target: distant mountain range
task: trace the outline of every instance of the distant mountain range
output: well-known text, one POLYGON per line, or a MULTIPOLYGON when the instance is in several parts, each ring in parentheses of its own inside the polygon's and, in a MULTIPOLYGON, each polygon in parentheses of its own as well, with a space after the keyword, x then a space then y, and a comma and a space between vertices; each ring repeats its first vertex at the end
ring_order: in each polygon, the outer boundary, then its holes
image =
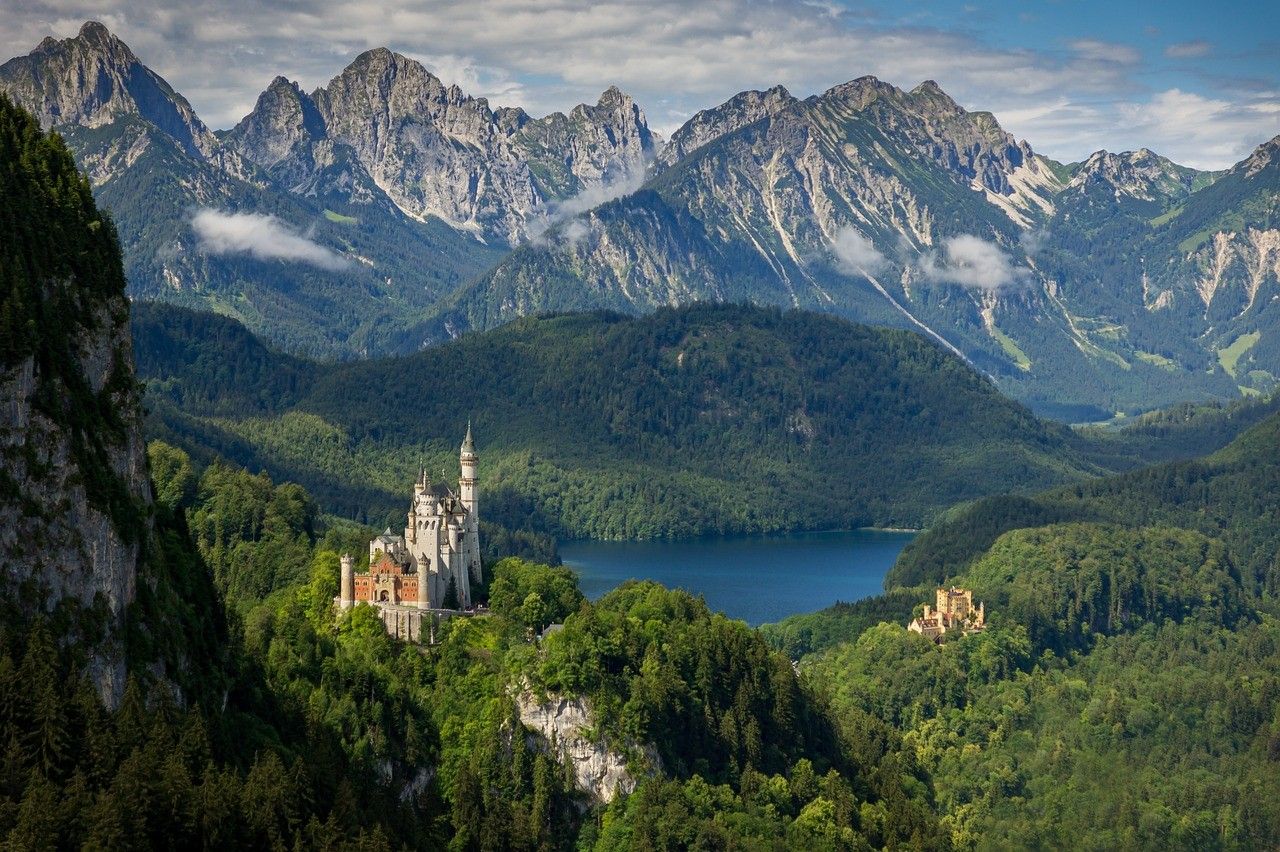
POLYGON ((1280 373, 1280 136, 1226 172, 1198 172, 1147 151, 1094 154, 1081 163, 1057 164, 1005 132, 990 113, 965 111, 930 80, 907 92, 867 76, 803 100, 781 88, 741 94, 692 118, 663 143, 630 97, 610 87, 595 104, 540 118, 468 96, 403 56, 381 49, 363 53, 326 86, 309 94, 282 77, 272 82, 245 120, 223 134, 208 130, 185 100, 101 25, 90 22, 71 40, 46 39, 32 53, 0 65, 0 88, 62 133, 120 227, 132 295, 221 311, 291 351, 333 358, 398 353, 535 312, 611 308, 633 313, 698 300, 743 301, 810 308, 919 332, 964 358, 1042 414, 1081 420, 1197 397, 1227 398, 1270 389, 1280 373))

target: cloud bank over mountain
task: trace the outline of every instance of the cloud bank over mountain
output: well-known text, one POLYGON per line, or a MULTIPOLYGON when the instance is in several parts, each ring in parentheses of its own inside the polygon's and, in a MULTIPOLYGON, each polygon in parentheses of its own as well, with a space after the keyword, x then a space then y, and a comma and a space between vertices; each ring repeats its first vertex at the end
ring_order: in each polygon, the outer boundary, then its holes
POLYGON ((1027 282, 1031 271, 1015 264, 1011 256, 995 243, 969 233, 943 239, 941 251, 928 253, 921 257, 921 271, 926 279, 944 283, 951 283, 977 289, 994 291, 1001 290, 1027 282))
POLYGON ((246 254, 258 259, 305 263, 327 271, 339 271, 349 267, 350 261, 332 251, 293 231, 273 216, 253 213, 227 213, 211 209, 200 209, 192 215, 191 225, 199 240, 200 249, 209 254, 246 254))

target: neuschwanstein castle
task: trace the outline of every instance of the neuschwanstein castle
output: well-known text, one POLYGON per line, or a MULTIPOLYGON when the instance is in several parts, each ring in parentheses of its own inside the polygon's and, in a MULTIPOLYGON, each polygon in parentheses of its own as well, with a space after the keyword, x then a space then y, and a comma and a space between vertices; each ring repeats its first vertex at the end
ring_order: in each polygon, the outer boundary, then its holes
POLYGON ((427 638, 438 618, 471 607, 471 584, 483 580, 479 546, 476 468, 478 459, 469 423, 460 453, 461 471, 457 492, 442 483, 432 484, 424 468, 418 476, 403 536, 393 534, 390 528, 369 542, 369 571, 356 574, 353 556, 342 556, 340 593, 335 602, 343 611, 363 601, 378 609, 389 634, 415 642, 427 638))

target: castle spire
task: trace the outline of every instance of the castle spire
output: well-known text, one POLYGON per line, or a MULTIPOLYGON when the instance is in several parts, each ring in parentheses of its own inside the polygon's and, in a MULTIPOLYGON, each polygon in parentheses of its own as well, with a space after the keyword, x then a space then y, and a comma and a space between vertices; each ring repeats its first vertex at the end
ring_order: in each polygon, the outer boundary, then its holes
POLYGON ((468 419, 467 429, 461 449, 462 453, 467 454, 475 454, 475 445, 473 440, 471 420, 468 419))

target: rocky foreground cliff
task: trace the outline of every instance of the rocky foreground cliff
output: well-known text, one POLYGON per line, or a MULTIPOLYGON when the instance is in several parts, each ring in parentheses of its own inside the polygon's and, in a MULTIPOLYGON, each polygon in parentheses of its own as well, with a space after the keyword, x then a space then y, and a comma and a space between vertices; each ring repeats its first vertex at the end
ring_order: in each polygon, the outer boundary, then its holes
POLYGON ((0 312, 0 574, 9 602, 28 612, 69 606, 106 637, 90 664, 90 672, 108 705, 118 701, 125 676, 120 639, 127 607, 134 601, 140 552, 149 530, 150 489, 141 426, 139 398, 130 351, 125 281, 113 224, 97 210, 88 182, 78 174, 70 155, 58 138, 43 135, 34 119, 0 96, 0 279, 4 306, 0 312))

